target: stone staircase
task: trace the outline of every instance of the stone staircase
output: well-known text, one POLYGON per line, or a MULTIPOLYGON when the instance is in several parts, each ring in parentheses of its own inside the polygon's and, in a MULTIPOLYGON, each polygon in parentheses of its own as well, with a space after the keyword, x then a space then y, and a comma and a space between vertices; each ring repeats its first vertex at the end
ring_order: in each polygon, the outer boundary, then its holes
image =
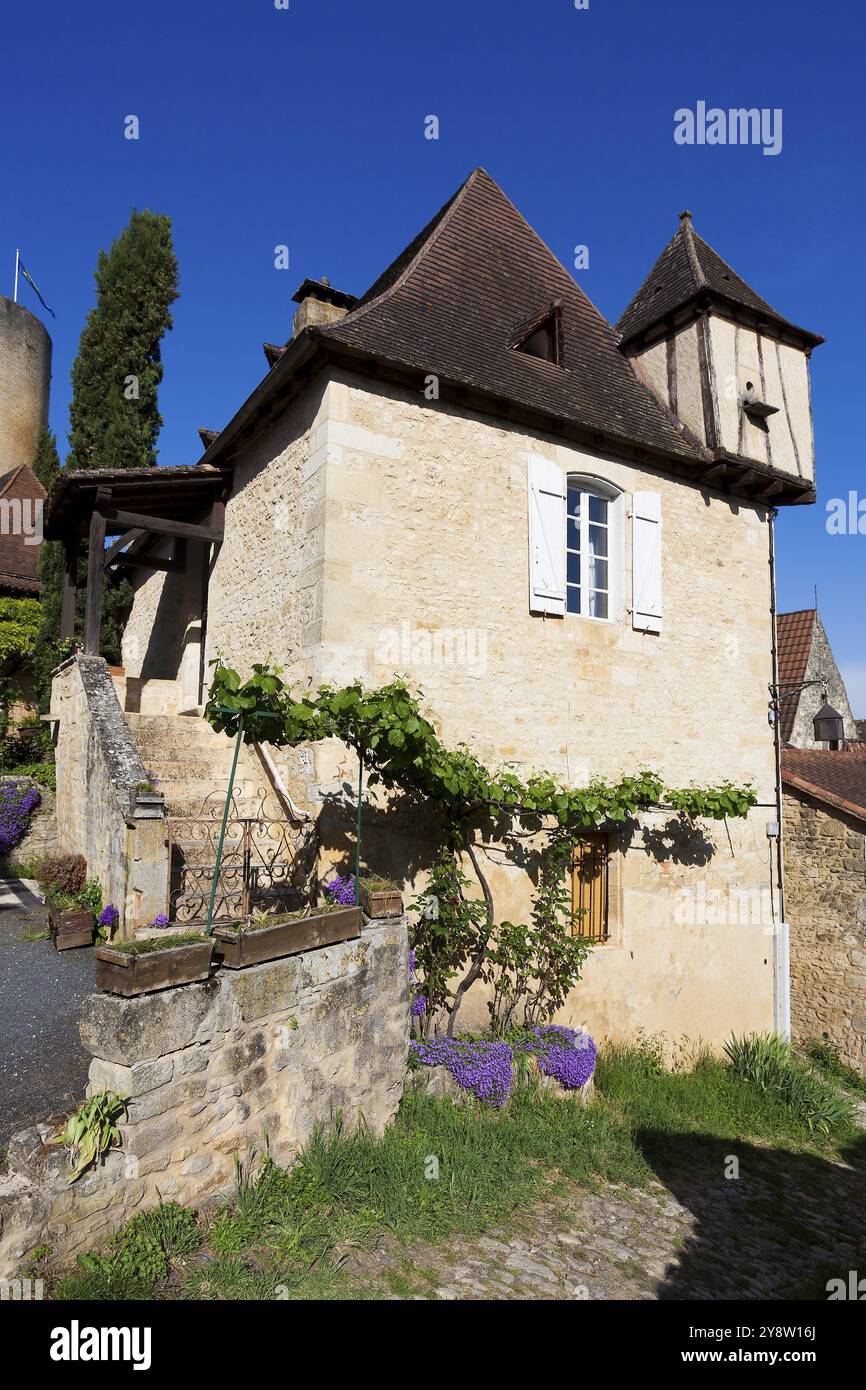
MULTIPOLYGON (((170 819, 187 819, 199 816, 204 805, 225 797, 228 789, 235 742, 224 734, 217 734, 204 719, 196 715, 145 714, 126 711, 126 718, 148 773, 153 775, 165 799, 170 819)), ((235 781, 235 800, 243 814, 252 814, 261 802, 261 791, 267 787, 267 778, 254 750, 242 744, 235 781)))

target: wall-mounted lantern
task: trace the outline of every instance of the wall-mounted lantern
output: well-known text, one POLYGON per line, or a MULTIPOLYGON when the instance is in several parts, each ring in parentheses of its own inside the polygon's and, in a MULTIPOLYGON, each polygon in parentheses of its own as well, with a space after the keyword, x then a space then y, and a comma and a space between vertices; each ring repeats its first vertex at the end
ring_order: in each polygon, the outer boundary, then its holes
POLYGON ((813 719, 814 737, 816 742, 826 742, 832 744, 841 744, 844 740, 844 723, 843 716, 826 701, 813 719))

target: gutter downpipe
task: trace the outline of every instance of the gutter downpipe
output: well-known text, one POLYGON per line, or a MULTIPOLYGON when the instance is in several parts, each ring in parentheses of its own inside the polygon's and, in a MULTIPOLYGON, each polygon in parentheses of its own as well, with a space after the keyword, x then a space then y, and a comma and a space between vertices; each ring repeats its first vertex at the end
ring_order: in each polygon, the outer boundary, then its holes
POLYGON ((775 789, 777 824, 776 848, 777 888, 780 919, 773 924, 773 1015, 774 1031, 791 1040, 789 928, 785 912, 784 858, 783 845, 783 810, 781 768, 781 740, 778 674, 777 617, 775 532, 776 510, 771 508, 768 515, 769 531, 770 602, 772 667, 772 707, 774 718, 775 789))

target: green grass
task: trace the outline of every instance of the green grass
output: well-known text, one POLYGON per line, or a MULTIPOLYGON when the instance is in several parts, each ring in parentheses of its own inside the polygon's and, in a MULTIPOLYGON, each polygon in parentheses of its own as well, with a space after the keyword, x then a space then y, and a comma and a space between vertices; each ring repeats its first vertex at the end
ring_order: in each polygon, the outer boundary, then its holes
POLYGON ((139 955, 155 953, 164 950, 200 943, 206 939, 203 933, 190 931, 159 937, 140 940, 129 940, 110 943, 110 949, 128 955, 139 955))
POLYGON ((806 1045, 805 1052, 810 1061, 832 1082, 859 1097, 866 1097, 866 1076, 843 1062, 834 1048, 827 1042, 813 1038, 806 1045))
MULTIPOLYGON (((863 1133, 846 1121, 821 1134, 777 1094, 763 1091, 722 1062, 704 1057, 689 1071, 665 1072, 651 1047, 602 1051, 596 1074, 596 1099, 585 1108, 527 1085, 519 1087, 504 1110, 437 1099, 409 1085, 398 1116, 381 1139, 336 1124, 328 1133, 316 1132, 295 1165, 286 1172, 267 1159, 253 1173, 239 1169, 235 1196, 209 1217, 196 1220, 202 1250, 179 1257, 170 1242, 145 1242, 143 1260, 150 1293, 142 1293, 142 1265, 116 1254, 137 1247, 121 1234, 108 1256, 84 1256, 75 1274, 56 1287, 55 1298, 307 1299, 409 1297, 429 1291, 422 1272, 406 1267, 386 1270, 378 1281, 352 1279, 344 1266, 351 1254, 371 1249, 384 1235, 397 1243, 438 1242, 458 1233, 470 1237, 510 1224, 539 1199, 610 1181, 639 1188, 667 1173, 719 1172, 723 1155, 737 1144, 783 1168, 794 1155, 820 1173, 863 1133)), ((778 1216, 786 1215, 783 1190, 778 1216)))
POLYGON ((18 935, 17 940, 21 942, 33 942, 48 939, 51 934, 46 930, 39 930, 33 929, 24 931, 18 935))

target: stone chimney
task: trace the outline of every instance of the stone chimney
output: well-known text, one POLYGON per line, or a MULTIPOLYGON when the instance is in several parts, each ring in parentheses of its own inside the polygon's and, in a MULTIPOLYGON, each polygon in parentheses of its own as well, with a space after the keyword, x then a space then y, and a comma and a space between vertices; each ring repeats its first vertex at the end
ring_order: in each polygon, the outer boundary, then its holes
POLYGON ((293 317, 293 337, 297 337, 302 330, 311 326, 331 323, 344 316, 359 302, 355 296, 333 289, 327 277, 323 276, 320 282, 306 278, 292 298, 299 306, 293 317))

